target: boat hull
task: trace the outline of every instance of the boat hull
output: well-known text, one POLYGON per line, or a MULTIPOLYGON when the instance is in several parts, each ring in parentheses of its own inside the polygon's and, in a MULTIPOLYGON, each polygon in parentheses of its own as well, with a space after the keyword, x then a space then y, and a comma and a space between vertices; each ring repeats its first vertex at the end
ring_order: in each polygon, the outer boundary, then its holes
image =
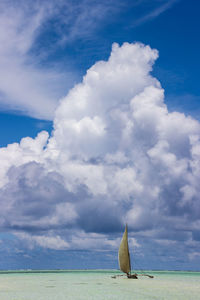
POLYGON ((137 274, 127 274, 127 278, 132 279, 138 279, 137 274))

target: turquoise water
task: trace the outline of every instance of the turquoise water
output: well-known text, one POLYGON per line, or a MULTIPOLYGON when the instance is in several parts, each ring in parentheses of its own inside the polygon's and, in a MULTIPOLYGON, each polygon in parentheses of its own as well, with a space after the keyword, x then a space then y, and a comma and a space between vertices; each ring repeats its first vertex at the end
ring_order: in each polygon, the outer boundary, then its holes
POLYGON ((200 299, 200 272, 169 272, 164 271, 160 272, 150 271, 146 273, 153 275, 155 279, 150 279, 146 277, 139 277, 139 280, 129 279, 121 276, 114 279, 113 275, 122 274, 117 271, 93 270, 78 270, 76 271, 38 271, 0 272, 0 300, 54 300, 75 299, 80 300, 101 299, 123 299, 128 300, 132 299, 137 300, 150 299, 191 300, 195 300, 200 299))

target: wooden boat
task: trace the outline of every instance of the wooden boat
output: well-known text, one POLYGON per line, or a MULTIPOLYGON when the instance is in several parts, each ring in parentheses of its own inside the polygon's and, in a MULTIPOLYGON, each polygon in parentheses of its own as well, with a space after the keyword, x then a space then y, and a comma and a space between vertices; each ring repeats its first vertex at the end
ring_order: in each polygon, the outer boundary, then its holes
POLYGON ((131 274, 131 265, 129 249, 128 242, 128 231, 127 224, 125 228, 125 229, 121 242, 119 249, 118 256, 119 266, 121 271, 127 274, 127 278, 138 279, 137 274, 131 274))
POLYGON ((121 241, 121 243, 119 249, 118 256, 119 266, 120 270, 126 274, 128 279, 138 279, 138 276, 148 276, 149 278, 153 278, 153 276, 145 274, 135 274, 137 273, 131 274, 131 263, 129 250, 128 241, 128 229, 126 224, 125 230, 121 241))

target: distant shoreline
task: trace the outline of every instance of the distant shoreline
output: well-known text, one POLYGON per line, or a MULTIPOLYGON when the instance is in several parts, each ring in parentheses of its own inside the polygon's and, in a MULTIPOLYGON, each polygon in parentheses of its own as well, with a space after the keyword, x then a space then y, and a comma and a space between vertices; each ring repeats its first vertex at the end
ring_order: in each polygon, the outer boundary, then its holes
MULTIPOLYGON (((108 273, 121 273, 120 270, 114 269, 51 269, 47 270, 39 269, 21 269, 17 270, 12 269, 14 270, 0 270, 0 275, 3 274, 25 273, 62 273, 89 272, 108 273)), ((150 272, 162 274, 163 273, 177 273, 200 273, 200 271, 196 270, 195 271, 193 270, 133 270, 133 272, 141 273, 150 272)))

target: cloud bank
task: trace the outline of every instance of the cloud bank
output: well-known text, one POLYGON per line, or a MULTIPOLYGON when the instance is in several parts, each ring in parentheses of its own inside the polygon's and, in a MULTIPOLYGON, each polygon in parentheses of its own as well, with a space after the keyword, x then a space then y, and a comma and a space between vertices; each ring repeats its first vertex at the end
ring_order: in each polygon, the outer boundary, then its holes
POLYGON ((163 246, 189 247, 190 258, 198 255, 200 235, 199 227, 200 195, 199 179, 200 175, 200 122, 179 112, 169 112, 164 102, 164 92, 159 82, 151 73, 153 65, 158 56, 158 51, 137 42, 133 44, 124 43, 121 47, 114 43, 108 60, 95 63, 87 72, 82 82, 76 85, 60 103, 55 113, 54 129, 50 137, 43 131, 34 139, 27 137, 16 143, 0 149, 1 217, 1 229, 13 233, 33 247, 37 245, 53 249, 112 249, 118 247, 119 237, 125 223, 128 223, 133 244, 137 247, 144 238, 163 246))

